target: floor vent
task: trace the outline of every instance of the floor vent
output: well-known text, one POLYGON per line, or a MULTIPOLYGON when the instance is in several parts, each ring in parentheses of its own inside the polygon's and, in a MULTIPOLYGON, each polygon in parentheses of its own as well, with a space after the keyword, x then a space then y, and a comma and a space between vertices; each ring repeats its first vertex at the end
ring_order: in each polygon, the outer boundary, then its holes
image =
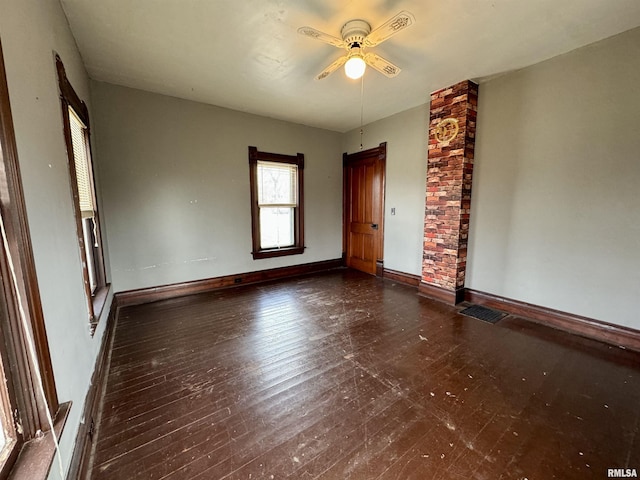
POLYGON ((496 323, 508 314, 498 311, 494 310, 478 305, 472 305, 460 311, 461 314, 481 320, 491 323, 496 323))

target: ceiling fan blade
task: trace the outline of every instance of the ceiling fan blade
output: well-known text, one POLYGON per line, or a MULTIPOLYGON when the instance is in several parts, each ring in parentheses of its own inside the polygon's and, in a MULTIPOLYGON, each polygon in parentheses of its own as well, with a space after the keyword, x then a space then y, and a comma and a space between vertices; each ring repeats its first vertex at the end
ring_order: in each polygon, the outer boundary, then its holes
POLYGON ((400 31, 412 25, 415 21, 415 17, 410 13, 406 11, 401 11, 382 25, 371 32, 364 40, 364 45, 369 47, 376 46, 394 35, 400 31))
POLYGON ((343 56, 338 59, 331 64, 327 67, 318 75, 316 77, 317 80, 321 80, 325 78, 345 64, 348 58, 347 56, 343 56))
POLYGON ((364 56, 365 62, 370 66, 381 73, 390 78, 392 78, 396 76, 400 73, 401 69, 395 65, 385 59, 374 53, 369 53, 364 56))
POLYGON ((346 47, 345 42, 341 39, 325 33, 308 26, 303 26, 297 30, 299 34, 310 37, 311 38, 316 39, 334 46, 340 48, 346 47))

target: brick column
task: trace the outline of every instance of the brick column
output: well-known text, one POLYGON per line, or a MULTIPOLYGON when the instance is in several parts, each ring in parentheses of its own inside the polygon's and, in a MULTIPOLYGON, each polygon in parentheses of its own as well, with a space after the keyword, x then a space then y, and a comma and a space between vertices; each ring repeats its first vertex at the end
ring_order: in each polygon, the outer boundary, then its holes
POLYGON ((463 301, 468 239, 478 92, 478 85, 467 80, 431 94, 428 158, 426 207, 425 214, 422 277, 419 289, 420 293, 454 304, 463 301))

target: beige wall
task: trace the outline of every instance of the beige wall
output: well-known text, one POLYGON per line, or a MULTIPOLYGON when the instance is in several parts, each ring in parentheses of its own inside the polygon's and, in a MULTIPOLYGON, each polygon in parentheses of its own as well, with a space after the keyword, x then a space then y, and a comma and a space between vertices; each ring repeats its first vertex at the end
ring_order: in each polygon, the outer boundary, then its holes
MULTIPOLYGON (((61 402, 72 401, 73 405, 60 443, 64 468, 68 467, 84 403, 111 300, 110 296, 95 337, 90 336, 72 201, 66 150, 63 135, 62 115, 54 59, 54 51, 60 54, 71 82, 82 99, 89 101, 89 81, 65 17, 57 0, 0 0, 0 38, 2 42, 20 166, 37 273, 58 395, 61 402)), ((60 479, 57 461, 53 466, 50 478, 60 479)))
MULTIPOLYGON (((427 138, 429 110, 426 104, 389 117, 365 126, 363 133, 363 149, 376 147, 382 142, 387 142, 384 246, 384 268, 417 275, 421 273, 427 158, 427 138), (395 208, 395 215, 391 215, 391 208, 395 208)), ((344 133, 342 145, 343 152, 352 153, 359 151, 360 143, 360 128, 344 133)))
POLYGON ((636 305, 640 282, 640 28, 480 85, 476 156, 473 187, 467 287, 638 329, 640 325, 636 305))
POLYGON ((340 134, 128 88, 95 82, 92 89, 99 166, 110 249, 113 283, 117 291, 148 287, 338 258, 342 255, 341 219, 342 199, 342 173, 340 134), (305 213, 305 254, 261 260, 252 260, 248 146, 255 146, 262 151, 288 154, 305 153, 304 191, 305 213))

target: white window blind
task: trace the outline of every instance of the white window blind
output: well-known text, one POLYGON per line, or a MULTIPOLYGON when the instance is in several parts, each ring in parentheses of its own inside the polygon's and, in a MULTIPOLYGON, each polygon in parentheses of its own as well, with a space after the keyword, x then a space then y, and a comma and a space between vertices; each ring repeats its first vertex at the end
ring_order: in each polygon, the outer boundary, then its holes
POLYGON ((283 164, 272 162, 266 162, 258 161, 258 205, 261 207, 265 206, 274 207, 297 207, 297 165, 283 164))
POLYGON ((92 184, 90 172, 89 159, 87 155, 88 149, 86 143, 87 139, 86 132, 86 127, 71 108, 69 108, 69 118, 72 141, 73 153, 76 175, 80 208, 83 219, 95 216, 95 207, 92 192, 92 184))

